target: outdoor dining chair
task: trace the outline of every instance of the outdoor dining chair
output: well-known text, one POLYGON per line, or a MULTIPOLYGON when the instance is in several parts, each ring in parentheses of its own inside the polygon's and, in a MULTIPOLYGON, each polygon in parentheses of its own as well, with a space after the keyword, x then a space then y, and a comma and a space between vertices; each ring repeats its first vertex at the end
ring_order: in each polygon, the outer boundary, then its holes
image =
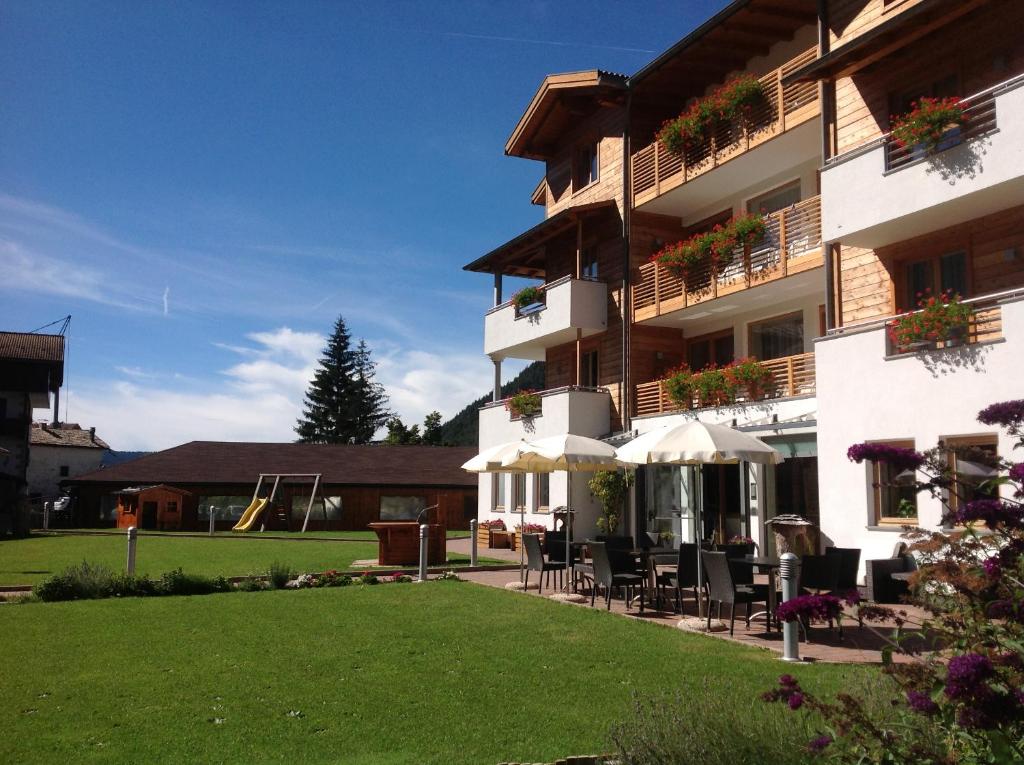
MULTIPOLYGON (((800 571, 800 593, 805 594, 828 594, 840 596, 844 594, 840 588, 840 582, 842 559, 840 555, 835 554, 827 555, 806 555, 801 558, 800 571)), ((835 628, 833 620, 829 619, 829 629, 835 628)), ((842 623, 840 619, 839 626, 839 636, 842 637, 842 623)), ((805 625, 805 630, 809 630, 809 623, 805 625)))
POLYGON ((699 584, 698 575, 698 562, 699 546, 695 543, 681 543, 676 558, 675 570, 659 573, 657 577, 658 594, 659 602, 663 598, 665 589, 674 589, 676 608, 682 614, 682 589, 692 589, 695 601, 699 600, 698 588, 699 584))
POLYGON ((606 544, 602 542, 587 543, 590 547, 593 566, 594 585, 591 592, 591 607, 595 604, 596 592, 599 585, 605 589, 606 610, 610 610, 613 587, 623 587, 625 591, 625 601, 627 610, 631 609, 631 601, 634 588, 639 587, 640 599, 640 613, 644 611, 644 601, 646 576, 637 574, 633 571, 615 571, 606 544))
POLYGON ((550 585, 551 572, 556 572, 559 586, 566 568, 565 561, 545 561, 538 534, 523 534, 523 541, 527 555, 526 578, 525 584, 528 585, 529 571, 536 571, 540 573, 538 584, 538 595, 542 592, 545 574, 550 585))
POLYGON ((738 585, 734 582, 726 552, 701 551, 701 558, 708 589, 708 630, 711 625, 711 603, 717 604, 717 618, 721 619, 722 604, 728 604, 730 608, 730 621, 729 634, 734 636, 735 609, 737 604, 747 604, 746 626, 749 629, 753 603, 765 602, 767 609, 767 590, 761 591, 746 585, 738 585))

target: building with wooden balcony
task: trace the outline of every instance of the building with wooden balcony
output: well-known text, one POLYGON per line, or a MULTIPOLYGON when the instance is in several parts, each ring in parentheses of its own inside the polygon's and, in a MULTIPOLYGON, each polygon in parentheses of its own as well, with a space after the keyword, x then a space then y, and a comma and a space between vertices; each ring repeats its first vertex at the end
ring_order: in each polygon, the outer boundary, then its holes
POLYGON ((850 444, 868 440, 927 449, 941 441, 950 446, 968 445, 1009 458, 1012 444, 1004 431, 978 423, 975 415, 989 403, 1020 398, 1021 329, 1024 282, 1024 44, 1020 35, 1024 6, 1012 0, 965 2, 946 0, 826 0, 821 7, 819 56, 782 78, 784 85, 817 83, 821 87, 824 155, 821 173, 821 224, 827 280, 826 336, 816 341, 820 504, 824 538, 865 550, 861 560, 887 556, 904 524, 939 528, 944 507, 978 495, 987 467, 952 458, 962 481, 944 497, 917 496, 874 468, 849 462, 845 455, 850 444), (951 336, 898 342, 892 328, 915 314, 922 299, 956 293, 968 313, 951 336), (932 140, 908 141, 903 126, 921 98, 956 106, 937 126, 932 140))

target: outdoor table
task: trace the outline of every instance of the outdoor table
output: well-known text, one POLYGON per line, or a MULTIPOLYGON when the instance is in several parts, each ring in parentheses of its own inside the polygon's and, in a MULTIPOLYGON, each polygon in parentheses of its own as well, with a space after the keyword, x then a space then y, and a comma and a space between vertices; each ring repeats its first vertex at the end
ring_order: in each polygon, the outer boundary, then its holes
POLYGON ((776 559, 764 557, 745 557, 741 558, 729 558, 728 563, 736 565, 743 565, 766 571, 768 575, 768 610, 752 614, 751 619, 764 614, 766 618, 767 629, 770 633, 776 609, 776 593, 775 572, 781 567, 781 562, 776 559))
POLYGON ((674 548, 654 547, 650 548, 637 548, 626 551, 636 558, 640 559, 642 567, 647 571, 648 579, 648 591, 650 594, 651 602, 654 603, 654 599, 657 588, 657 575, 656 570, 655 557, 659 555, 678 555, 678 550, 674 548))

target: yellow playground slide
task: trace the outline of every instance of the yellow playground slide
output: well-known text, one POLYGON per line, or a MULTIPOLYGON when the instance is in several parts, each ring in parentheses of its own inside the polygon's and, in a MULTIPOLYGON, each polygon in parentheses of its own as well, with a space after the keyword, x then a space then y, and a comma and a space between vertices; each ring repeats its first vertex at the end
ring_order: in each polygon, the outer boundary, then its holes
POLYGON ((241 532, 249 531, 253 526, 267 503, 267 498, 261 498, 253 501, 247 509, 243 513, 238 522, 232 529, 232 531, 241 532))

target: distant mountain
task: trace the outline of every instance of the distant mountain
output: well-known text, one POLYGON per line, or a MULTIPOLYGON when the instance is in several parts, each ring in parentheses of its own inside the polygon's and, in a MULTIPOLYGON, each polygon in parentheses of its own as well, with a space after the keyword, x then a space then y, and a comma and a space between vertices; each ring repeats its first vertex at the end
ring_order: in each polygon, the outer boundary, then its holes
MULTIPOLYGON (((460 446, 474 446, 478 444, 479 412, 480 407, 492 400, 492 393, 487 393, 469 405, 442 425, 442 442, 447 445, 460 446)), ((501 387, 502 398, 524 389, 542 390, 545 385, 545 371, 544 362, 538 361, 528 366, 516 377, 501 387)))
POLYGON ((104 453, 101 459, 101 468, 109 467, 153 453, 148 451, 117 451, 108 449, 104 453))

